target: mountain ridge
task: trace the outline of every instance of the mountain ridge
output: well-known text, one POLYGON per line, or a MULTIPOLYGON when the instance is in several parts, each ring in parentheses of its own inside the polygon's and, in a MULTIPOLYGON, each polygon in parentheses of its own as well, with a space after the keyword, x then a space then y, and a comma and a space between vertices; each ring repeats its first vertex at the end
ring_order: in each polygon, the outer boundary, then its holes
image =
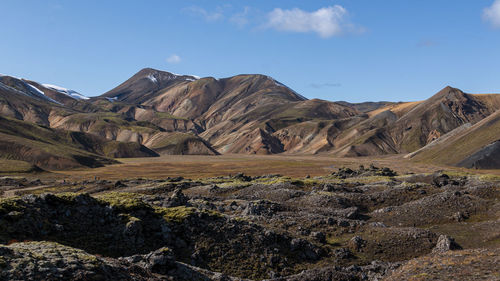
MULTIPOLYGON (((500 95, 490 94, 469 94, 448 85, 426 100, 415 102, 368 102, 362 103, 334 102, 318 99, 308 99, 269 76, 260 74, 242 74, 225 78, 202 77, 176 74, 149 68, 144 68, 116 87, 97 97, 86 97, 73 90, 4 75, 0 77, 0 115, 53 128, 90 134, 113 141, 143 145, 159 154, 207 154, 212 155, 232 153, 241 154, 327 154, 337 157, 349 157, 412 153, 421 150, 443 136, 466 124, 475 125, 500 109, 500 95)), ((472 155, 464 155, 464 159, 451 164, 456 166, 472 155)), ((488 145, 488 153, 497 146, 488 145)), ((483 147, 476 147, 474 153, 483 147)))

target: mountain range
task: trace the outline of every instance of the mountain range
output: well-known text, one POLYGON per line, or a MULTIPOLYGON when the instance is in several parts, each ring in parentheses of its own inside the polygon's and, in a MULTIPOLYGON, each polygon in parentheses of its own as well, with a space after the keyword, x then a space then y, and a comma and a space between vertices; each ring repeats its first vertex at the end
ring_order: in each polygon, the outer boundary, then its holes
POLYGON ((95 167, 118 162, 114 158, 137 157, 153 157, 161 155, 182 154, 216 155, 223 154, 326 154, 338 157, 375 156, 393 154, 403 154, 412 161, 417 161, 471 168, 499 168, 500 142, 500 94, 467 94, 456 88, 446 87, 426 100, 414 102, 370 102, 362 103, 334 102, 316 99, 308 99, 271 77, 263 75, 240 75, 220 79, 177 74, 147 68, 140 71, 115 88, 97 97, 86 97, 75 91, 56 86, 0 74, 0 157, 29 162, 45 169, 65 169, 85 166, 95 167))

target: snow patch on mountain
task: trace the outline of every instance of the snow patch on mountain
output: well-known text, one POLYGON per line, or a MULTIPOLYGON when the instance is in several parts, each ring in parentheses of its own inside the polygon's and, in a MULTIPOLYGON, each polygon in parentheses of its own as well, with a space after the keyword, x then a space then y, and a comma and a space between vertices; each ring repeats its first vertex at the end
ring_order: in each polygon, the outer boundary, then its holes
POLYGON ((61 105, 62 104, 58 102, 45 95, 43 91, 42 91, 36 87, 28 83, 25 84, 32 90, 31 93, 36 96, 38 97, 54 103, 61 105))
POLYGON ((184 77, 185 80, 189 81, 193 81, 201 79, 201 77, 194 75, 185 75, 173 73, 170 73, 176 77, 174 78, 180 78, 184 77))
POLYGON ((156 78, 151 74, 147 76, 148 79, 154 83, 157 83, 158 82, 156 78))
POLYGON ((74 99, 79 100, 88 100, 89 98, 85 96, 84 96, 77 92, 73 90, 67 89, 59 86, 48 84, 42 84, 44 87, 58 92, 66 95, 74 99))

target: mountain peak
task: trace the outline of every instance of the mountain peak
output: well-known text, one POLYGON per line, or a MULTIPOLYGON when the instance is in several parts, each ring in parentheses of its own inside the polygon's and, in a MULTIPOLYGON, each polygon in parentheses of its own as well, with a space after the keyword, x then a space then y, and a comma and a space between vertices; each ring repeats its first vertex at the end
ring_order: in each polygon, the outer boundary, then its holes
POLYGON ((160 76, 164 79, 170 80, 177 79, 181 79, 185 80, 192 81, 200 79, 200 77, 195 75, 191 75, 179 74, 167 71, 160 70, 147 67, 149 68, 143 68, 133 76, 143 77, 145 76, 147 77, 154 82, 159 82, 154 80, 159 78, 160 76))
POLYGON ((192 82, 201 79, 197 76, 191 75, 182 75, 165 71, 149 68, 144 68, 120 85, 101 96, 108 98, 116 98, 119 100, 129 102, 138 100, 147 100, 147 97, 154 96, 156 92, 172 85, 181 83, 192 82))
POLYGON ((457 88, 452 87, 450 86, 446 86, 441 90, 429 99, 428 101, 432 101, 445 98, 458 97, 463 96, 466 94, 464 92, 457 88))

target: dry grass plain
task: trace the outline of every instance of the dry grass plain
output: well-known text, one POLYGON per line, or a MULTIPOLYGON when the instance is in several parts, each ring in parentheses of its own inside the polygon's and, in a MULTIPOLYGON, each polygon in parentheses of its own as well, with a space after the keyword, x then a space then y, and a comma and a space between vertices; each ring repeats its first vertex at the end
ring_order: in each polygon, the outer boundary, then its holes
POLYGON ((118 159, 121 163, 100 168, 64 171, 53 171, 53 175, 77 180, 92 179, 97 176, 102 179, 145 178, 155 179, 181 176, 186 178, 195 179, 220 176, 225 176, 241 172, 251 176, 271 174, 278 174, 296 178, 309 176, 319 176, 331 173, 341 167, 347 167, 356 168, 360 165, 368 166, 372 164, 381 167, 388 167, 400 173, 426 173, 440 170, 453 171, 459 173, 484 174, 493 174, 500 175, 500 171, 486 171, 470 170, 452 167, 446 167, 412 162, 398 155, 379 157, 335 158, 324 155, 232 155, 210 156, 175 155, 155 158, 138 158, 118 159))
POLYGON ((394 155, 375 157, 337 158, 326 155, 248 155, 234 154, 232 155, 209 156, 187 155, 175 155, 152 158, 134 158, 118 159, 121 163, 93 169, 82 169, 36 173, 28 172, 31 166, 21 161, 15 161, 8 160, 0 161, 0 176, 23 176, 28 178, 82 180, 91 180, 95 178, 113 180, 139 178, 158 179, 181 176, 185 178, 196 179, 211 177, 234 175, 241 172, 251 176, 275 174, 296 178, 301 178, 307 176, 321 176, 329 174, 341 167, 357 168, 361 164, 367 167, 371 164, 380 167, 388 167, 401 174, 410 173, 428 173, 443 170, 449 172, 463 174, 477 174, 492 175, 500 178, 500 170, 474 170, 445 166, 441 166, 424 163, 416 163, 405 158, 401 155, 394 155), (18 162, 24 165, 16 165, 18 162))

